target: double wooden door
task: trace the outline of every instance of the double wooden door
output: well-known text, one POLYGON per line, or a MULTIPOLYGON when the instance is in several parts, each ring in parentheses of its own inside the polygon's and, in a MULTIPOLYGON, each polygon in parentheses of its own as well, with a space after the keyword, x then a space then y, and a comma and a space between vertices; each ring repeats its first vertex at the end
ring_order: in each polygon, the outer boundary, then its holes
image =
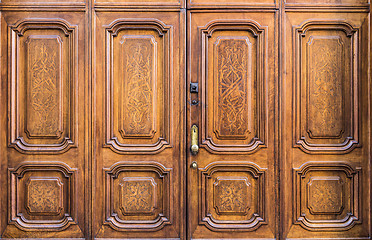
POLYGON ((223 0, 157 1, 103 0, 89 1, 3 0, 0 4, 0 77, 0 238, 124 239, 371 239, 371 113, 371 36, 370 6, 368 0, 223 0))

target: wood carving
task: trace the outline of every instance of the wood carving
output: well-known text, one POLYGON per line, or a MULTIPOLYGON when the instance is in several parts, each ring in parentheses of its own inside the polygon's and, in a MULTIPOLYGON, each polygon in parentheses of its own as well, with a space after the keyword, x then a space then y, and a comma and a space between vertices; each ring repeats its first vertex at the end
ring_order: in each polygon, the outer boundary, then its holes
POLYGON ((225 139, 246 139, 250 129, 249 124, 251 123, 249 118, 251 106, 249 104, 250 100, 247 91, 251 85, 251 75, 247 73, 251 68, 251 44, 248 37, 242 39, 236 38, 218 38, 218 40, 215 44, 215 52, 217 60, 217 69, 213 72, 217 72, 217 82, 218 102, 215 102, 214 108, 217 112, 215 132, 218 138, 225 139))
POLYGON ((156 231, 162 228, 166 225, 172 223, 171 198, 172 193, 171 186, 171 170, 156 162, 150 162, 143 161, 139 162, 120 162, 104 170, 106 181, 105 197, 106 219, 104 223, 118 231, 156 231))
POLYGON ((294 106, 295 146, 310 154, 320 154, 329 153, 340 154, 352 151, 356 147, 360 147, 359 138, 359 99, 358 66, 358 48, 359 40, 358 30, 347 23, 343 22, 309 21, 298 27, 294 27, 295 41, 295 47, 294 62, 296 66, 294 94, 294 106))
POLYGON ((240 154, 250 154, 265 146, 265 142, 267 131, 267 114, 265 110, 267 95, 265 84, 266 80, 265 62, 266 57, 265 48, 267 43, 266 28, 253 21, 214 21, 199 29, 201 36, 202 61, 201 68, 201 95, 212 109, 202 108, 201 116, 202 120, 201 127, 202 141, 201 146, 212 153, 227 154, 235 153, 240 154), (229 30, 238 31, 232 36, 220 36, 222 32, 229 30), (234 139, 234 145, 230 141, 234 139))
POLYGON ((121 42, 122 46, 122 52, 124 55, 123 82, 124 86, 123 103, 121 110, 122 119, 119 120, 123 127, 119 130, 123 138, 130 137, 135 138, 139 138, 143 137, 148 138, 153 138, 155 123, 155 114, 154 110, 155 104, 155 93, 156 71, 155 64, 157 49, 157 44, 155 40, 152 36, 143 36, 139 37, 129 36, 124 36, 121 42))
POLYGON ((61 68, 62 60, 61 56, 62 52, 62 39, 58 36, 30 36, 26 42, 27 46, 28 77, 27 78, 27 106, 26 110, 27 114, 26 126, 25 130, 29 138, 50 137, 59 138, 63 132, 61 111, 62 97, 60 92, 62 88, 61 81, 61 68))
POLYGON ((251 201, 251 191, 250 189, 251 185, 246 177, 218 177, 214 183, 214 206, 217 214, 230 214, 247 215, 250 207, 251 201))
POLYGON ((157 189, 155 180, 151 177, 124 177, 120 185, 121 197, 121 209, 123 214, 125 215, 152 214, 156 206, 157 189))
POLYGON ((361 168, 354 169, 348 164, 339 162, 335 163, 313 162, 309 162, 297 169, 294 169, 294 220, 295 224, 299 224, 304 228, 311 231, 344 231, 350 229, 356 224, 361 224, 360 214, 362 209, 360 194, 360 176, 361 168))
POLYGON ((62 231, 71 225, 76 223, 77 212, 76 175, 77 170, 72 168, 61 162, 48 162, 47 164, 34 162, 26 162, 14 169, 9 169, 9 181, 10 185, 9 200, 9 206, 11 206, 9 213, 9 224, 13 224, 20 229, 24 231, 62 231))
POLYGON ((76 93, 76 76, 75 65, 77 61, 76 50, 76 27, 60 19, 26 19, 9 28, 11 38, 10 57, 10 85, 9 104, 10 108, 9 125, 9 146, 14 148, 23 153, 30 154, 60 154, 72 147, 77 147, 73 140, 77 138, 75 117, 76 111, 75 105, 76 93), (43 35, 38 31, 44 29, 43 35))
POLYGON ((171 127, 172 95, 170 89, 172 85, 172 60, 173 54, 171 48, 172 44, 173 28, 155 19, 119 19, 110 24, 106 29, 107 41, 107 50, 106 55, 107 63, 106 118, 106 134, 107 138, 105 146, 120 154, 155 154, 171 146, 171 127), (116 75, 114 70, 120 63, 122 71, 120 76, 116 75), (133 33, 136 28, 146 32, 142 34, 133 33), (113 51, 114 47, 121 47, 121 52, 113 51), (117 108, 113 101, 121 102, 117 108), (119 95, 113 89, 119 88, 119 95))
POLYGON ((28 182, 26 184, 26 209, 30 215, 34 214, 39 215, 59 215, 63 208, 63 184, 58 177, 30 177, 28 182))
POLYGON ((199 223, 214 231, 254 231, 262 225, 266 224, 265 217, 265 173, 266 169, 262 169, 253 163, 229 161, 231 162, 215 162, 208 165, 204 168, 200 168, 199 181, 200 196, 199 207, 199 223), (234 176, 228 176, 233 172, 234 176))
POLYGON ((312 177, 307 184, 307 206, 311 214, 341 214, 344 207, 344 184, 339 176, 334 177, 330 176, 326 177, 312 177), (315 196, 322 196, 319 198, 315 196))

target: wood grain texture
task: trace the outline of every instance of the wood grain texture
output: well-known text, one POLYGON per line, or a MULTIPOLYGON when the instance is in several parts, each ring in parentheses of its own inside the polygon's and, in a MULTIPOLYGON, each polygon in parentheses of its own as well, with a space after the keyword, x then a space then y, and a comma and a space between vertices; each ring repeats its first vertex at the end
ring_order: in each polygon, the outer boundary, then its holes
POLYGON ((372 239, 371 174, 371 48, 370 0, 170 0, 1 0, 0 5, 0 198, 0 239, 299 239, 372 239), (200 133, 195 137, 200 151, 191 155, 191 128, 195 124, 200 133), (198 83, 198 92, 191 93, 190 83, 198 83))

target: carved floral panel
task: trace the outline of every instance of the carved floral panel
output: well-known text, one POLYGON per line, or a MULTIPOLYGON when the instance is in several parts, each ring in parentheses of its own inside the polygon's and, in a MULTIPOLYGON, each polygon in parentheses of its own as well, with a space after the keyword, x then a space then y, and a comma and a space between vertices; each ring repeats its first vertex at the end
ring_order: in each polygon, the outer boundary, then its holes
POLYGON ((123 138, 128 137, 138 137, 136 138, 147 137, 152 138, 155 131, 155 114, 154 110, 155 104, 155 96, 156 68, 155 60, 156 62, 157 43, 152 36, 143 36, 139 37, 129 36, 123 36, 121 43, 122 45, 122 52, 124 56, 123 63, 124 61, 123 72, 123 104, 121 109, 121 116, 120 123, 122 126, 120 132, 123 138))
POLYGON ((242 38, 221 38, 220 36, 214 45, 217 64, 215 66, 214 72, 217 73, 217 96, 218 101, 215 101, 214 106, 217 112, 215 132, 218 138, 225 139, 245 139, 252 130, 249 125, 252 124, 251 115, 250 97, 247 90, 251 87, 251 69, 252 59, 251 55, 252 47, 248 37, 242 38))
POLYGON ((297 169, 294 169, 294 216, 294 222, 302 227, 311 231, 338 231, 350 229, 356 224, 362 223, 360 214, 362 209, 360 193, 361 188, 360 181, 361 168, 353 168, 349 165, 341 162, 337 163, 309 162, 297 169))
POLYGON ((340 154, 351 151, 356 147, 360 146, 359 139, 360 126, 358 109, 359 105, 358 60, 359 39, 358 30, 345 22, 309 21, 298 27, 294 27, 295 41, 295 55, 294 62, 295 66, 294 107, 293 113, 295 146, 308 153, 314 154, 331 153, 340 154))
POLYGON ((61 106, 62 104, 60 91, 62 87, 61 82, 62 68, 61 64, 62 46, 62 39, 58 36, 30 36, 27 41, 27 60, 28 64, 27 73, 27 99, 28 105, 27 109, 26 132, 29 137, 52 137, 59 138, 63 131, 62 126, 61 106))
POLYGON ((106 179, 105 214, 105 224, 118 231, 156 231, 171 223, 172 220, 171 203, 171 170, 156 162, 134 162, 119 162, 109 168, 104 169, 106 179))
POLYGON ((260 148, 265 147, 267 116, 265 110, 267 95, 265 83, 266 79, 265 64, 266 55, 263 49, 266 39, 266 27, 261 26, 254 22, 231 21, 227 22, 214 21, 200 29, 201 39, 201 92, 201 98, 206 100, 206 104, 202 106, 201 116, 202 120, 201 125, 201 147, 213 153, 225 154, 238 153, 242 154, 255 152, 260 148))
POLYGON ((106 28, 107 44, 106 58, 107 62, 106 75, 106 142, 105 146, 120 154, 140 153, 155 154, 171 146, 171 121, 170 114, 172 110, 171 95, 172 76, 173 72, 172 67, 172 53, 171 44, 173 27, 165 25, 156 19, 144 19, 128 20, 122 19, 113 22, 106 28))
POLYGON ((215 162, 211 163, 204 168, 200 168, 199 183, 200 198, 199 201, 199 223, 214 231, 251 231, 255 230, 266 223, 265 214, 265 177, 266 169, 262 169, 253 163, 232 161, 228 162, 215 162))
POLYGON ((157 192, 156 183, 154 179, 150 177, 125 177, 122 179, 122 183, 120 183, 121 203, 120 207, 124 215, 133 214, 133 215, 140 214, 152 214, 156 206, 157 192))
POLYGON ((26 208, 30 214, 47 215, 58 215, 63 208, 63 184, 59 178, 55 177, 48 178, 44 177, 30 177, 28 182, 26 184, 26 208))
POLYGON ((228 177, 230 178, 222 177, 218 177, 214 183, 214 189, 213 193, 214 203, 214 207, 218 214, 234 214, 243 215, 247 214, 251 204, 251 195, 252 193, 250 189, 251 185, 249 182, 247 177, 228 177))
POLYGON ((11 206, 9 224, 13 224, 17 227, 24 231, 61 231, 72 225, 76 224, 77 219, 76 170, 60 162, 49 162, 45 164, 37 162, 25 162, 18 167, 13 169, 9 169, 10 196, 9 201, 9 206, 11 206))
POLYGON ((60 19, 28 19, 10 27, 11 38, 9 66, 10 78, 10 92, 9 96, 10 116, 9 146, 14 148, 23 153, 30 154, 60 154, 72 147, 76 147, 76 110, 75 106, 76 94, 76 65, 77 61, 76 50, 76 38, 75 27, 60 19))

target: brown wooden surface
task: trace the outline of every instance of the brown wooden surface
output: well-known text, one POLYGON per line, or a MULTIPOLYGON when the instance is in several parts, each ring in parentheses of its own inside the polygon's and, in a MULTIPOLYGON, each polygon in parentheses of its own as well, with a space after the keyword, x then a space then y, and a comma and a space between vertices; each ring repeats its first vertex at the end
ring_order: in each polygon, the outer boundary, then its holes
POLYGON ((120 239, 372 239, 371 181, 371 36, 370 5, 368 0, 213 0, 97 0, 93 1, 73 0, 5 0, 0 3, 0 189, 0 238, 120 239), (198 127, 199 154, 192 156, 190 129, 195 123, 198 127), (199 82, 199 93, 190 93, 190 82, 199 82), (190 167, 194 161, 197 165, 196 169, 190 167))

